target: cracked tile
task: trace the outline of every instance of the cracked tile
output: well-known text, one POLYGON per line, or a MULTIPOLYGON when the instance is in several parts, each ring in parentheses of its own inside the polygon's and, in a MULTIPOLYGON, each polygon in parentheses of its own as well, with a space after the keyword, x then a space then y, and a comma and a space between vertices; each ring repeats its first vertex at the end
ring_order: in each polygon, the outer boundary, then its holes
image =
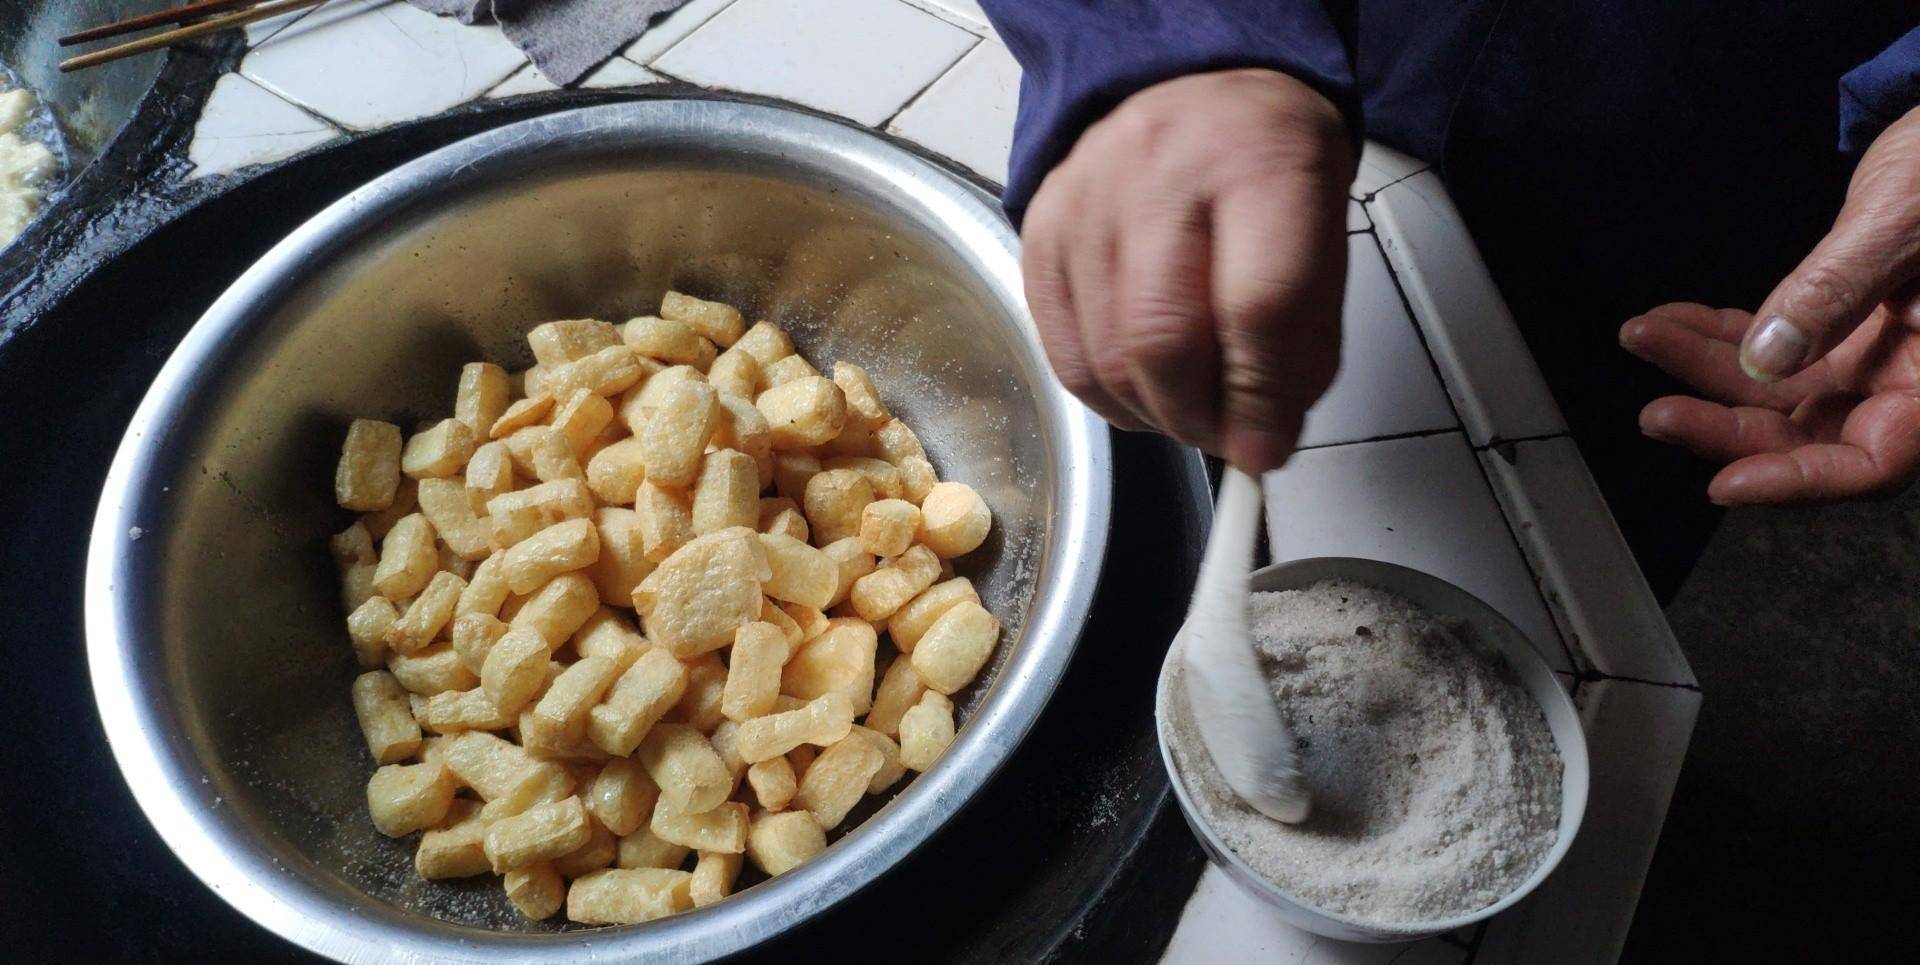
MULTIPOLYGON (((664 78, 622 57, 615 57, 582 79, 575 88, 603 89, 631 87, 663 82, 664 78)), ((555 91, 561 89, 549 81, 529 63, 486 94, 487 98, 500 98, 535 93, 555 91)))
POLYGON ((996 40, 982 41, 900 113, 889 126, 889 131, 917 142, 964 165, 994 182, 1005 184, 1022 70, 1004 45, 996 40))
POLYGON ((799 0, 736 0, 651 65, 667 75, 704 85, 780 97, 873 126, 879 125, 955 63, 980 38, 897 0, 842 0, 828 5, 799 0))
POLYGON ((190 178, 207 177, 286 158, 337 136, 338 132, 320 120, 236 74, 226 74, 216 84, 196 124, 188 155, 195 168, 190 178))
POLYGON ((977 0, 904 0, 909 4, 924 10, 971 31, 985 35, 992 35, 993 31, 986 15, 977 0))
POLYGON ((465 26, 400 3, 377 0, 337 0, 292 23, 250 51, 241 63, 240 72, 265 88, 354 130, 367 130, 435 114, 474 98, 504 79, 526 59, 494 26, 465 26))

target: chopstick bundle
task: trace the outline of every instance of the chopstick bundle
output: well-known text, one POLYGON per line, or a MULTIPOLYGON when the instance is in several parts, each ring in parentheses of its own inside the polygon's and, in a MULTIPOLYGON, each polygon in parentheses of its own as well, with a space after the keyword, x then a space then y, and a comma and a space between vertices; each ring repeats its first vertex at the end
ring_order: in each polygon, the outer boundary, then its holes
MULTIPOLYGON (((272 0, 257 6, 187 25, 65 60, 58 67, 63 73, 94 66, 181 43, 194 38, 238 27, 291 11, 319 5, 327 0, 272 0)), ((127 33, 166 23, 177 23, 198 17, 249 6, 255 0, 200 0, 202 1, 84 30, 59 40, 63 46, 127 33)))

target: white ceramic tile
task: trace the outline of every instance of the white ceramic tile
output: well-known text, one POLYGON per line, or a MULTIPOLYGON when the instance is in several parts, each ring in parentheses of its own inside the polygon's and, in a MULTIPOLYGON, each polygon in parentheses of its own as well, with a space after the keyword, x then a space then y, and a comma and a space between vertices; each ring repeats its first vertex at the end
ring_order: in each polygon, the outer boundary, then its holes
POLYGON ((312 12, 312 8, 306 8, 277 15, 247 24, 243 27, 248 47, 254 46, 266 40, 290 24, 312 12))
POLYGON ((1660 683, 1696 684, 1690 667, 1573 441, 1563 437, 1497 446, 1478 453, 1533 569, 1543 579, 1543 593, 1575 658, 1601 673, 1660 683))
POLYGON ((1472 239, 1437 176, 1426 170, 1383 189, 1368 202, 1368 212, 1388 258, 1440 367, 1443 380, 1476 447, 1496 440, 1563 434, 1567 427, 1504 301, 1492 281, 1472 239))
POLYGON ((734 0, 692 0, 655 21, 646 31, 622 52, 623 56, 642 64, 650 63, 705 23, 734 0))
POLYGON ((989 33, 992 29, 986 15, 977 0, 904 0, 909 4, 928 11, 952 23, 978 33, 989 33))
POLYGON ((366 130, 437 113, 471 99, 499 83, 526 60, 494 26, 466 26, 401 3, 376 0, 336 0, 293 23, 248 53, 239 68, 246 76, 278 94, 352 129, 366 130))
POLYGON ((828 5, 799 0, 736 0, 655 62, 662 73, 694 83, 780 97, 877 127, 956 62, 980 38, 897 0, 840 0, 828 5))
POLYGON ((1533 641, 1554 670, 1573 670, 1552 620, 1474 456, 1460 432, 1447 433, 1302 450, 1264 480, 1271 555, 1277 561, 1326 556, 1350 556, 1398 563, 1450 581, 1500 611, 1533 641))
MULTIPOLYGON (((605 89, 638 86, 662 82, 664 78, 622 57, 614 57, 581 80, 576 88, 605 89)), ((490 98, 501 98, 526 94, 556 91, 560 89, 528 63, 486 94, 490 98)))
POLYGON ((1482 939, 1476 963, 1611 963, 1617 961, 1634 914, 1647 868, 1652 859, 1702 698, 1696 690, 1602 679, 1583 681, 1576 696, 1587 735, 1592 771, 1591 789, 1580 833, 1560 865, 1534 893, 1491 921, 1482 939))
POLYGON ((966 54, 956 65, 898 114, 887 129, 955 160, 996 183, 1005 184, 1022 70, 1004 45, 996 40, 985 40, 966 54))
POLYGON ((1347 216, 1347 229, 1348 233, 1366 231, 1372 228, 1372 224, 1366 213, 1364 205, 1358 201, 1349 199, 1347 216))
POLYGON ((1368 141, 1364 145, 1350 193, 1354 199, 1363 200, 1387 186, 1427 169, 1428 165, 1424 162, 1375 142, 1368 141))
POLYGON ((339 136, 336 129, 236 74, 226 74, 218 80, 196 124, 188 155, 195 168, 190 177, 197 178, 225 173, 248 166, 279 160, 339 136))
POLYGON ((1161 959, 1163 965, 1244 965, 1255 962, 1270 965, 1460 965, 1467 959, 1464 950, 1436 939, 1410 943, 1378 944, 1347 943, 1322 938, 1288 924, 1232 882, 1222 871, 1210 865, 1204 872, 1161 959))
POLYGON ((1310 446, 1357 441, 1391 435, 1458 428, 1456 418, 1374 238, 1367 234, 1348 235, 1349 263, 1343 313, 1343 336, 1340 371, 1326 394, 1308 413, 1300 444, 1310 446))

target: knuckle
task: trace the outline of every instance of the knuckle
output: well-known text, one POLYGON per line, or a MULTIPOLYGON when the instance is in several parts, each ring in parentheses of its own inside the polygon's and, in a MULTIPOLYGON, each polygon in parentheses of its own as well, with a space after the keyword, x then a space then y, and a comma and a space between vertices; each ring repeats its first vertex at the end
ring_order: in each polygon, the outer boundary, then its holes
POLYGON ((1851 312, 1863 297, 1861 287, 1848 272, 1833 264, 1823 263, 1812 266, 1798 276, 1798 307, 1818 312, 1830 318, 1851 312))
POLYGON ((1125 309, 1129 323, 1120 335, 1120 351, 1140 365, 1152 371, 1174 369, 1191 360, 1211 343, 1211 335, 1204 320, 1195 315, 1196 306, 1179 299, 1158 294, 1134 296, 1125 309))

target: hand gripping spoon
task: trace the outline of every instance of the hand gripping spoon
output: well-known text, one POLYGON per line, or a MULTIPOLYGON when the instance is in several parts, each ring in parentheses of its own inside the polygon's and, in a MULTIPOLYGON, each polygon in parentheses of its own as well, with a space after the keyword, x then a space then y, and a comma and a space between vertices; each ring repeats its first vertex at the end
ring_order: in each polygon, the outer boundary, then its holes
POLYGON ((1294 753, 1294 742, 1272 699, 1256 658, 1249 622, 1249 576, 1256 532, 1261 520, 1261 495, 1258 481, 1229 466, 1223 478, 1211 532, 1187 619, 1181 631, 1188 696, 1203 743, 1231 789, 1246 803, 1270 818, 1287 823, 1303 822, 1309 811, 1309 796, 1294 753))

